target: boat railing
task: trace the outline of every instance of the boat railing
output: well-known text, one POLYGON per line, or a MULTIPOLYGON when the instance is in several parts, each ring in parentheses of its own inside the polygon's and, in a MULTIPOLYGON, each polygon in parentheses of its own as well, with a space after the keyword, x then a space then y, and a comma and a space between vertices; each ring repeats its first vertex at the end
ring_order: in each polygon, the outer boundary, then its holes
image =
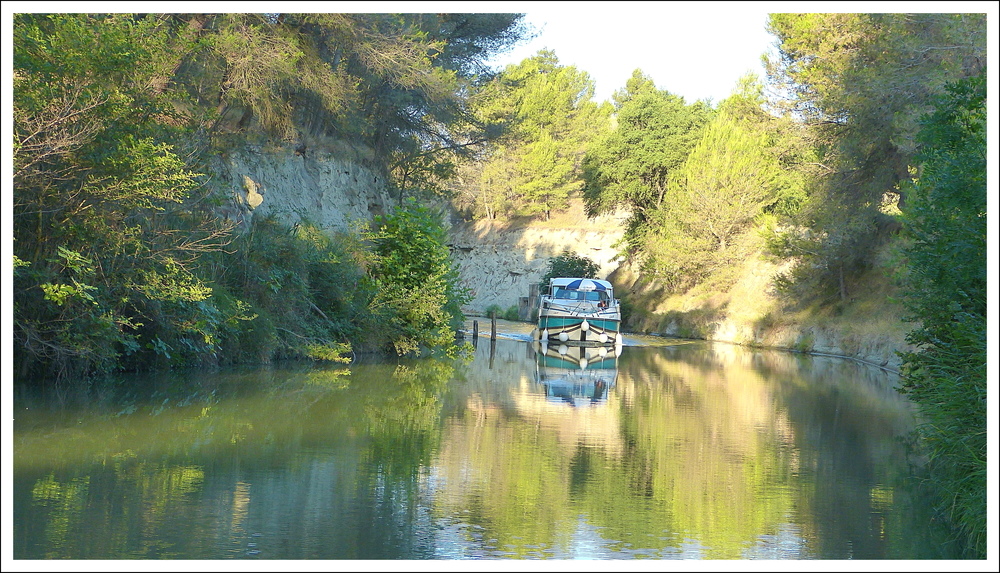
POLYGON ((618 299, 611 299, 608 305, 604 307, 600 306, 599 301, 583 300, 577 300, 558 298, 554 298, 547 295, 540 296, 540 307, 549 309, 558 310, 573 313, 581 313, 592 314, 609 311, 616 309, 619 305, 618 299))

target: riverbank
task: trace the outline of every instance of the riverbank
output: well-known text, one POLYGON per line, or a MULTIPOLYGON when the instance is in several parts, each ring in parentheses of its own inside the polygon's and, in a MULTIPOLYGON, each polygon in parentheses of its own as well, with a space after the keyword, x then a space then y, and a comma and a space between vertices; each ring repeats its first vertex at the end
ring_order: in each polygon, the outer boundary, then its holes
MULTIPOLYGON (((896 339, 889 333, 865 333, 860 329, 853 331, 828 325, 786 325, 780 332, 786 343, 773 331, 769 331, 771 343, 764 343, 758 340, 746 341, 727 339, 723 336, 713 338, 694 336, 682 336, 676 333, 648 331, 623 333, 625 338, 624 346, 674 346, 699 342, 720 342, 755 348, 764 348, 848 359, 880 368, 893 373, 899 374, 899 361, 895 353, 897 349, 906 346, 902 338, 896 339)), ((509 339, 530 341, 534 324, 498 319, 496 335, 497 339, 509 339)), ((460 334, 470 341, 476 331, 480 339, 490 340, 492 323, 488 317, 468 316, 460 334)), ((732 321, 727 321, 726 326, 739 330, 739 325, 732 321)))
MULTIPOLYGON (((661 347, 691 344, 696 340, 637 333, 623 333, 623 346, 661 347)), ((530 342, 532 338, 532 332, 535 327, 534 323, 496 319, 496 338, 518 340, 530 342)), ((460 334, 471 341, 474 332, 478 332, 478 338, 489 340, 491 335, 492 325, 490 317, 474 316, 467 316, 463 329, 460 334)))
POLYGON ((611 277, 619 288, 619 296, 626 299, 628 310, 624 326, 629 331, 643 334, 731 343, 745 346, 781 349, 817 355, 838 356, 866 363, 898 373, 901 362, 897 352, 913 349, 905 339, 910 326, 900 318, 905 313, 893 296, 894 288, 888 278, 876 270, 852 287, 853 296, 841 304, 801 304, 781 296, 774 286, 774 277, 789 266, 751 257, 736 270, 736 279, 725 289, 705 283, 681 294, 665 294, 665 290, 654 281, 647 281, 624 265, 611 277))

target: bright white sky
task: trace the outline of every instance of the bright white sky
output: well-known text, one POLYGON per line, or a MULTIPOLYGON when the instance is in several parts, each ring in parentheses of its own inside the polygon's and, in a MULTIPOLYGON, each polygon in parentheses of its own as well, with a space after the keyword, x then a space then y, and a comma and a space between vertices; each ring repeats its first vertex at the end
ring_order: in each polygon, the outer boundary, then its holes
POLYGON ((652 78, 658 87, 682 96, 689 102, 710 98, 716 103, 730 95, 738 79, 749 71, 763 78, 761 55, 768 51, 774 40, 765 30, 768 11, 761 2, 512 2, 506 9, 526 13, 526 21, 541 32, 538 37, 496 60, 500 64, 517 63, 543 49, 554 50, 561 65, 571 65, 589 74, 596 84, 595 100, 604 101, 622 87, 637 67, 652 78))
MULTIPOLYGON (((551 2, 510 1, 506 2, 458 2, 469 12, 524 12, 529 23, 542 33, 534 40, 495 60, 499 64, 517 63, 545 48, 554 50, 561 65, 572 65, 589 74, 596 84, 595 100, 602 102, 622 87, 637 67, 652 78, 658 87, 684 97, 687 102, 710 98, 717 103, 731 94, 739 78, 748 72, 764 77, 761 55, 772 51, 775 38, 766 32, 767 14, 777 12, 996 12, 995 2, 937 1, 886 2, 882 1, 772 1, 768 2, 642 1, 613 2, 603 1, 551 2)), ((426 2, 435 9, 457 11, 456 3, 426 2)))

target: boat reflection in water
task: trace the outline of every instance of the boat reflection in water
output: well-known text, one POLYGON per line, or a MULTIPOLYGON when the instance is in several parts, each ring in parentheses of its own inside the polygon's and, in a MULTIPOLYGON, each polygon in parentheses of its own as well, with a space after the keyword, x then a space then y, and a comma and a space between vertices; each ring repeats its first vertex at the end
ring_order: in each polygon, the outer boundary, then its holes
POLYGON ((590 346, 561 343, 552 345, 544 341, 534 340, 533 345, 536 358, 536 381, 545 388, 545 395, 550 402, 562 403, 577 407, 601 404, 606 402, 608 392, 615 387, 617 376, 617 360, 622 351, 622 345, 604 346, 590 346))

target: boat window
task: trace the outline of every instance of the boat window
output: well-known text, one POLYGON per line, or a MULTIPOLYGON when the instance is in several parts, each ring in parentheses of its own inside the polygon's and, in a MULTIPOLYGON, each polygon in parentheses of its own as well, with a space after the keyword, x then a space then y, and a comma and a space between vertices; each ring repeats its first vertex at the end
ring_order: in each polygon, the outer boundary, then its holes
POLYGON ((605 291, 582 291, 560 287, 554 287, 552 297, 558 299, 596 301, 605 301, 609 300, 609 294, 605 291))
POLYGON ((577 292, 573 290, 565 288, 557 287, 554 290, 554 298, 561 299, 577 299, 577 292))

